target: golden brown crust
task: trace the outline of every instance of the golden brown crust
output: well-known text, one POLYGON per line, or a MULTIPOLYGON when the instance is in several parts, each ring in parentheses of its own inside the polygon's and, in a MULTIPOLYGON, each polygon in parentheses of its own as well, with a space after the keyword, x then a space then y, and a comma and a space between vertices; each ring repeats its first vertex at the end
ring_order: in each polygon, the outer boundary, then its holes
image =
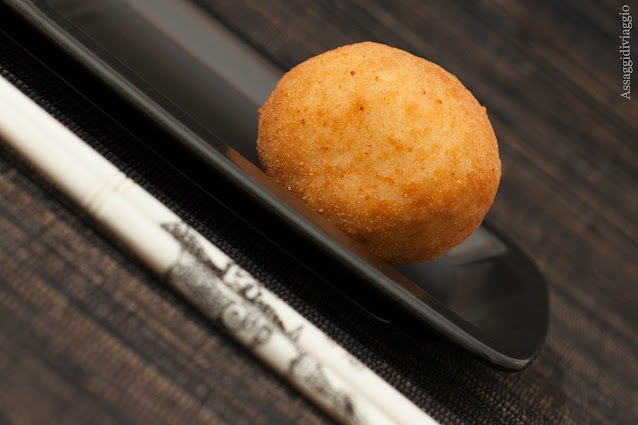
POLYGON ((497 142, 485 110, 457 79, 437 65, 403 51, 379 44, 368 42, 341 47, 310 59, 284 75, 264 106, 260 109, 258 147, 261 162, 267 174, 379 257, 393 263, 408 263, 425 261, 439 256, 468 237, 479 225, 492 204, 500 179, 500 164, 497 142))

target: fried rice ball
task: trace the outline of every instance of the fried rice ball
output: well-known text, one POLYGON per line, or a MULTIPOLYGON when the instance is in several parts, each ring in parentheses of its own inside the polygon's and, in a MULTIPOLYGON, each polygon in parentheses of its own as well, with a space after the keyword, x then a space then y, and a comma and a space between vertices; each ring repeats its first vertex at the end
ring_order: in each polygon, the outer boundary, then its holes
POLYGON ((501 170, 497 141, 485 110, 456 77, 435 64, 401 50, 372 42, 366 42, 337 48, 303 62, 284 75, 259 113, 258 152, 264 171, 275 180, 381 259, 397 264, 422 262, 436 258, 464 240, 477 229, 493 202, 500 180, 501 170))

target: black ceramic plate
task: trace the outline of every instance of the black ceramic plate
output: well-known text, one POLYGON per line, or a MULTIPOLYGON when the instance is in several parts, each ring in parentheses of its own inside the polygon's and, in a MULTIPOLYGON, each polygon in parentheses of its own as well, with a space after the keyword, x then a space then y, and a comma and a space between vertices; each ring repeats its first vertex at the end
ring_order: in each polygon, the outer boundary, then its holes
POLYGON ((261 232, 329 282, 339 282, 340 290, 376 315, 419 331, 436 331, 492 365, 509 370, 521 370, 535 358, 545 338, 548 324, 548 304, 546 283, 532 262, 506 237, 483 225, 469 240, 434 262, 394 268, 374 257, 273 182, 260 171, 256 151, 257 108, 263 104, 282 73, 189 0, 128 0, 101 2, 92 0, 2 1, 0 11, 1 28, 36 54, 39 58, 128 129, 145 140, 154 140, 153 149, 261 232))

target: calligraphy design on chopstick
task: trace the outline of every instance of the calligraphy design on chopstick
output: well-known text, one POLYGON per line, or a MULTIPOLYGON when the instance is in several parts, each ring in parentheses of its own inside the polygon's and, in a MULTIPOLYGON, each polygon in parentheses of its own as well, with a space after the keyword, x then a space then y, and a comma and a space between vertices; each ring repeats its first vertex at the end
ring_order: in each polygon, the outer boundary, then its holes
POLYGON ((162 228, 172 235, 182 248, 178 257, 168 270, 167 277, 184 296, 203 310, 206 314, 279 372, 304 383, 305 389, 331 406, 346 423, 358 425, 364 424, 350 395, 334 387, 319 361, 302 351, 298 343, 298 339, 303 331, 303 327, 296 327, 290 331, 286 330, 285 324, 275 308, 262 297, 262 284, 220 250, 206 252, 194 233, 187 224, 179 222, 162 224, 162 228), (276 359, 264 353, 277 353, 276 359))

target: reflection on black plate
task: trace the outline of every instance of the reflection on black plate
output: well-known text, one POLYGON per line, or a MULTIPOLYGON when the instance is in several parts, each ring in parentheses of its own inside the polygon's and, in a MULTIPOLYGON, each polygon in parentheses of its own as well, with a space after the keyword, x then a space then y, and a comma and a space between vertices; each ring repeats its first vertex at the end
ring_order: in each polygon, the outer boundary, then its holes
POLYGON ((548 324, 547 285, 535 266, 509 239, 484 225, 470 239, 438 260, 422 264, 392 267, 375 258, 260 172, 255 145, 258 107, 263 104, 282 73, 217 23, 212 17, 188 1, 160 0, 126 0, 107 2, 57 0, 35 1, 4 0, 0 9, 3 29, 22 43, 35 48, 42 60, 141 139, 154 141, 151 147, 210 193, 329 282, 349 282, 338 287, 355 301, 377 315, 402 323, 416 331, 435 330, 492 365, 509 370, 521 370, 535 358, 545 338, 548 324))

